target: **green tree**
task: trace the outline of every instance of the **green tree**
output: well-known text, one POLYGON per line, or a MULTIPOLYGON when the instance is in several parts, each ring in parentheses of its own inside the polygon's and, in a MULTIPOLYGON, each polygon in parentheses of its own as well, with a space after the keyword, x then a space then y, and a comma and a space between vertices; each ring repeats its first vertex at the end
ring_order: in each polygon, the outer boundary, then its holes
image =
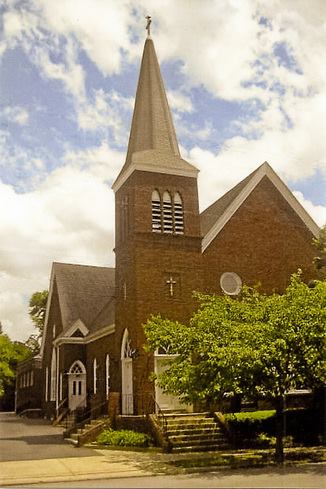
POLYGON ((314 263, 318 273, 318 278, 321 279, 326 279, 326 224, 321 230, 318 238, 313 239, 313 243, 316 248, 318 252, 318 254, 314 259, 314 263))
POLYGON ((283 433, 282 424, 285 394, 290 388, 317 387, 326 382, 326 282, 316 282, 315 287, 310 288, 302 282, 299 273, 292 276, 290 284, 283 295, 274 294, 269 296, 260 293, 255 289, 244 287, 240 298, 236 299, 226 296, 198 295, 200 307, 187 326, 158 316, 151 318, 144 327, 149 350, 154 351, 158 348, 169 346, 170 353, 177 353, 178 356, 158 379, 159 384, 165 391, 177 395, 185 402, 205 401, 209 404, 218 401, 225 395, 243 394, 252 397, 263 396, 273 402, 277 411, 278 424, 277 429, 276 460, 281 463, 284 459, 283 448, 283 433))
POLYGON ((12 390, 15 380, 17 363, 24 360, 30 356, 31 356, 31 352, 29 348, 20 342, 11 341, 9 337, 6 334, 0 333, 0 397, 4 396, 4 395, 8 390, 12 390))
POLYGON ((41 337, 43 332, 45 320, 46 308, 48 296, 48 290, 44 290, 33 293, 31 297, 29 303, 29 314, 35 326, 39 331, 41 337))

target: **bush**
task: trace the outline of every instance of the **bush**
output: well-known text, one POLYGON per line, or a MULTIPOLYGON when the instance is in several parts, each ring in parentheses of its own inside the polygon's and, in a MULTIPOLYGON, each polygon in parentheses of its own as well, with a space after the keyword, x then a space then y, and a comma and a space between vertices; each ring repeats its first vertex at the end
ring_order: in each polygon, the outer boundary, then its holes
POLYGON ((275 436, 275 428, 276 414, 274 410, 267 410, 265 411, 243 412, 226 414, 225 416, 234 444, 238 446, 248 445, 252 445, 254 441, 256 441, 259 435, 263 433, 267 436, 275 436))
MULTIPOLYGON (((272 439, 276 434, 276 412, 271 410, 267 411, 242 412, 225 414, 225 418, 229 428, 233 443, 237 446, 268 446, 269 442, 268 439, 272 439)), ((292 444, 314 445, 318 445, 321 440, 322 422, 316 411, 311 409, 297 408, 295 409, 289 409, 285 411, 285 434, 288 441, 288 447, 292 444)))
POLYGON ((101 444, 106 445, 126 447, 148 447, 151 443, 151 439, 147 434, 135 432, 130 430, 122 430, 116 431, 112 429, 107 429, 102 432, 97 438, 97 442, 101 444))

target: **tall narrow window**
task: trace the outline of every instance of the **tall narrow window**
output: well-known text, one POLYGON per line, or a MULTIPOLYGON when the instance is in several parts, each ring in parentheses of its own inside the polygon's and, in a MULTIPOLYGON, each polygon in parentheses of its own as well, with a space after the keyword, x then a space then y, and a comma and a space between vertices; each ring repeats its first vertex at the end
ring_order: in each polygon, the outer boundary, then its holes
POLYGON ((110 398, 109 397, 110 385, 110 358, 108 353, 106 356, 105 370, 106 386, 106 399, 110 398))
POLYGON ((128 234, 129 230, 129 218, 128 199, 128 195, 126 195, 122 198, 121 205, 121 212, 120 229, 120 233, 121 239, 123 242, 126 238, 128 234))
POLYGON ((182 199, 179 193, 177 191, 174 195, 174 230, 175 234, 183 234, 184 232, 184 225, 183 206, 182 199))
POLYGON ((162 229, 161 218, 161 201, 160 196, 157 190, 154 190, 152 194, 152 231, 154 232, 158 232, 160 233, 162 229))
POLYGON ((56 351, 54 347, 52 351, 51 370, 51 375, 50 394, 50 399, 51 401, 55 401, 56 399, 56 351))
POLYGON ((46 401, 50 400, 48 398, 48 388, 49 378, 49 374, 48 367, 46 367, 45 372, 45 401, 46 401))
POLYGON ((163 232, 166 233, 173 233, 173 223, 172 206, 172 202, 171 195, 166 190, 163 195, 163 232))
POLYGON ((93 391, 95 395, 97 392, 97 362, 96 358, 94 358, 93 363, 93 391))

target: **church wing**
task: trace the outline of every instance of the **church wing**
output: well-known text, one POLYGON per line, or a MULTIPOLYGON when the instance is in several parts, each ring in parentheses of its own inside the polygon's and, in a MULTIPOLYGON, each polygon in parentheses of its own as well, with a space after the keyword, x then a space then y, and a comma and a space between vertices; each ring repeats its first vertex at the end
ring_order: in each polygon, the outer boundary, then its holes
POLYGON ((257 169, 208 208, 201 213, 201 227, 203 235, 202 250, 204 252, 248 197, 262 180, 265 177, 267 177, 297 215, 314 236, 317 237, 319 233, 319 228, 311 217, 294 196, 293 194, 275 172, 269 164, 265 162, 257 169))

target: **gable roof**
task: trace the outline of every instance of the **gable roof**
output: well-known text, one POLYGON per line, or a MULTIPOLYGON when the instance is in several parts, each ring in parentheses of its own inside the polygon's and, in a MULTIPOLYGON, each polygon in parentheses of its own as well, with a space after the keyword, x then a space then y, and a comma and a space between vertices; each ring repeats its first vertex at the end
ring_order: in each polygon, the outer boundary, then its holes
POLYGON ((202 246, 202 251, 205 250, 223 228, 233 215, 259 183, 265 176, 270 180, 315 237, 319 235, 319 227, 294 196, 294 195, 266 161, 263 164, 214 203, 201 213, 201 228, 203 237, 202 246))
POLYGON ((127 153, 125 164, 112 187, 116 191, 135 169, 139 170, 182 175, 196 177, 199 170, 181 158, 173 122, 153 42, 151 38, 147 38, 144 47, 136 95, 127 153))
MULTIPOLYGON (((59 263, 55 262, 52 266, 49 294, 46 313, 44 334, 41 349, 41 354, 43 353, 50 310, 54 287, 55 283, 58 293, 58 297, 63 326, 63 332, 73 330, 75 323, 81 321, 84 325, 90 335, 100 327, 94 322, 99 313, 104 310, 108 303, 112 304, 112 300, 115 293, 115 268, 59 263)), ((108 319, 112 320, 112 310, 108 319)))

